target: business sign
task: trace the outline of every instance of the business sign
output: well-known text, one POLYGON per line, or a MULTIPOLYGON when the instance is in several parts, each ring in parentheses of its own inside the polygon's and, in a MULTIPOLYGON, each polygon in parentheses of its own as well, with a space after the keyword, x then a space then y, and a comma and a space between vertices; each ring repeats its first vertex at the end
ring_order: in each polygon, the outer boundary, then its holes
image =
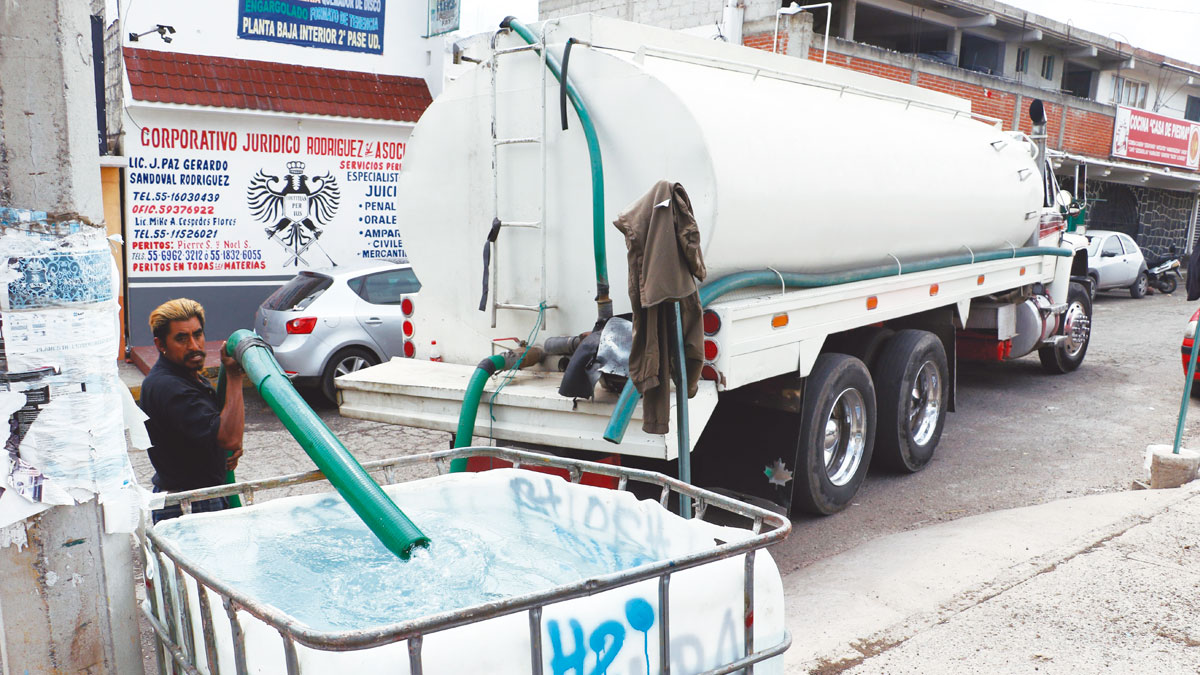
POLYGON ((427 29, 425 37, 431 37, 458 30, 460 26, 460 0, 428 0, 427 29))
POLYGON ((1154 163, 1195 170, 1200 168, 1200 124, 1186 120, 1169 117, 1122 106, 1118 106, 1115 120, 1112 155, 1119 158, 1154 163))
POLYGON ((383 50, 384 12, 385 0, 238 0, 238 37, 242 38, 337 50, 381 54, 383 50))
POLYGON ((132 281, 236 279, 289 276, 303 269, 382 258, 407 259, 397 222, 396 183, 402 167, 409 129, 385 125, 306 122, 300 130, 294 121, 227 115, 183 115, 175 114, 138 115, 142 127, 129 137, 126 183, 128 272, 132 281))

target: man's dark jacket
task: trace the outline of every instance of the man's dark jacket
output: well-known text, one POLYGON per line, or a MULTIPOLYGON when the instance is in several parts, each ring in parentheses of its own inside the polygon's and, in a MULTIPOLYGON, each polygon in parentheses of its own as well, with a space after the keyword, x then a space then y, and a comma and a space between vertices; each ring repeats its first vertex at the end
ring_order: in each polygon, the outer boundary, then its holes
POLYGON ((154 485, 162 491, 175 492, 225 484, 225 453, 218 444, 221 406, 211 385, 199 378, 195 372, 173 363, 161 356, 143 382, 140 397, 141 407, 148 417, 146 425, 152 445, 148 452, 156 472, 153 479, 154 485))

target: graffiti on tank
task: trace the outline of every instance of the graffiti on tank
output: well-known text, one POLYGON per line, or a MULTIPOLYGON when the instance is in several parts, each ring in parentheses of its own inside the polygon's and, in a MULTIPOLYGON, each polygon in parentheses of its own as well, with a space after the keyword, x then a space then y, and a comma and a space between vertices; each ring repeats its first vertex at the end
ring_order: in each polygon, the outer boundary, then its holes
POLYGON ((617 545, 622 543, 635 544, 647 550, 657 559, 665 558, 669 542, 664 531, 661 511, 633 509, 618 503, 607 502, 592 494, 584 494, 576 490, 557 490, 557 480, 550 477, 534 480, 519 476, 509 482, 518 512, 528 511, 563 522, 577 524, 585 538, 579 537, 564 528, 559 528, 560 537, 575 545, 591 547, 607 543, 617 545))
MULTIPOLYGON (((547 620, 546 632, 550 648, 550 671, 555 675, 603 675, 612 671, 637 675, 650 673, 650 635, 656 624, 655 610, 651 603, 639 596, 626 601, 621 617, 604 619, 589 630, 578 618, 565 619, 565 628, 559 620, 547 620)), ((672 672, 691 673, 708 669, 718 663, 727 663, 740 658, 742 641, 731 608, 724 612, 715 644, 709 636, 673 633, 670 649, 672 672)))

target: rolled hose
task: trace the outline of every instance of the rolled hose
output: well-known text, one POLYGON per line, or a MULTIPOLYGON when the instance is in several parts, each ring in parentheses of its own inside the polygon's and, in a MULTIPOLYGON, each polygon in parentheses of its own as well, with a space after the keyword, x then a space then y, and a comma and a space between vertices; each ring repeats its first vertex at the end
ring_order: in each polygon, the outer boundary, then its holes
MULTIPOLYGON (((1049 256, 1070 257, 1074 251, 1058 247, 1044 246, 1007 249, 987 252, 940 256, 910 263, 897 263, 845 271, 824 273, 792 273, 769 270, 748 271, 728 275, 704 285, 699 292, 701 305, 705 307, 720 297, 733 291, 751 287, 783 284, 786 288, 812 288, 836 285, 945 268, 967 264, 1025 257, 1049 256)), ((641 395, 634 386, 632 380, 628 380, 619 397, 602 438, 614 444, 620 444, 641 395)))
POLYGON ((402 559, 407 560, 413 547, 428 546, 429 540, 405 515, 366 472, 340 441, 298 394, 271 353, 252 330, 238 330, 226 342, 226 351, 235 357, 266 402, 305 451, 343 498, 386 548, 402 559))
MULTIPOLYGON (((505 355, 494 355, 481 361, 473 373, 465 391, 458 424, 455 435, 454 448, 468 447, 471 443, 478 410, 484 386, 491 376, 506 367, 506 360, 505 355)), ((451 460, 449 471, 453 473, 466 471, 468 458, 457 458, 451 460)))

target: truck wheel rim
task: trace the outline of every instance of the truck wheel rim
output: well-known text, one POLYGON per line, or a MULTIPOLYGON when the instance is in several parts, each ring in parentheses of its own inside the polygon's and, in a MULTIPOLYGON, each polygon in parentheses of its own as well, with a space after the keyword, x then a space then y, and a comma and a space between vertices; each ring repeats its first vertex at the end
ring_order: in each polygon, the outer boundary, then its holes
POLYGON ((941 378, 933 361, 927 360, 921 366, 914 381, 910 396, 909 430, 916 445, 925 445, 931 440, 937 427, 942 408, 942 397, 941 378))
POLYGON ((834 486, 843 486, 850 482, 860 466, 865 448, 866 414, 864 399, 858 390, 848 387, 837 396, 825 425, 823 452, 827 477, 834 486))
POLYGON ((1065 349, 1066 354, 1072 358, 1077 356, 1087 342, 1090 332, 1090 321, 1081 303, 1076 301, 1071 304, 1067 311, 1065 321, 1064 334, 1067 338, 1065 349))

